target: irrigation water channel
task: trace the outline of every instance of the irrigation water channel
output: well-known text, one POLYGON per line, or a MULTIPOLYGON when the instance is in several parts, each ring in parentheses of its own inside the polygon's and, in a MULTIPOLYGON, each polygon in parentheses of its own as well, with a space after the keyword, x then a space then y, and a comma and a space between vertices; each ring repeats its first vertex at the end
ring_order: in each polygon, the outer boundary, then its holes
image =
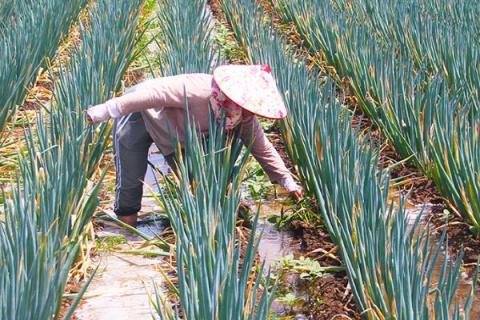
MULTIPOLYGON (((127 242, 109 251, 103 252, 93 259, 100 265, 95 277, 87 291, 82 302, 75 313, 76 317, 81 320, 133 320, 152 319, 152 309, 149 296, 153 291, 154 282, 161 288, 164 282, 163 277, 159 271, 164 258, 157 257, 153 258, 129 254, 122 251, 140 248, 144 242, 141 238, 111 223, 107 223, 102 231, 97 233, 97 238, 101 239, 113 236, 124 236, 127 242)), ((275 262, 288 255, 298 253, 298 243, 290 232, 278 230, 264 218, 273 215, 280 215, 283 204, 279 200, 261 201, 261 212, 260 229, 264 231, 259 247, 259 256, 265 263, 267 268, 275 262)), ((457 297, 459 302, 463 302, 470 293, 472 279, 465 275, 460 282, 457 297)), ((147 195, 144 199, 142 209, 144 218, 160 209, 156 203, 148 194, 151 188, 145 189, 147 195)), ((144 233, 152 235, 159 233, 164 229, 162 225, 150 219, 149 223, 141 224, 138 228, 144 233)), ((152 148, 150 155, 150 161, 161 170, 169 170, 162 156, 152 148)), ((408 207, 411 224, 422 211, 427 215, 430 205, 423 206, 408 207)), ((477 292, 473 305, 471 319, 478 319, 480 315, 480 297, 477 292)), ((288 313, 286 306, 274 301, 272 308, 279 316, 288 313)), ((145 183, 155 189, 155 173, 149 167, 145 183)), ((433 277, 434 281, 438 278, 441 271, 439 262, 433 277)))

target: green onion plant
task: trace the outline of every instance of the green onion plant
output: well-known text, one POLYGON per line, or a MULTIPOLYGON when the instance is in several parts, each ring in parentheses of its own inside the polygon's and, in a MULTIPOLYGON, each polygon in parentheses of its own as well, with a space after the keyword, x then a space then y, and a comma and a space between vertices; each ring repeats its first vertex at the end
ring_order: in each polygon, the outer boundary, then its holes
POLYGON ((451 0, 393 1, 363 0, 346 1, 332 0, 270 0, 273 6, 284 21, 295 25, 306 47, 314 54, 320 54, 326 64, 334 67, 336 81, 347 80, 362 109, 395 148, 401 157, 408 158, 435 183, 442 195, 450 201, 451 207, 467 218, 475 235, 480 232, 480 219, 478 186, 480 177, 479 159, 476 150, 477 138, 459 141, 458 137, 464 135, 463 126, 472 132, 479 126, 480 61, 478 40, 480 24, 476 18, 479 8, 476 2, 468 0, 456 1, 451 0), (438 146, 444 142, 444 155, 440 156, 438 146))
POLYGON ((15 3, 10 1, 4 1, 0 2, 0 29, 1 29, 6 26, 8 19, 9 21, 14 13, 14 7, 15 3))
POLYGON ((0 147, 2 140, 2 134, 7 121, 17 106, 22 105, 30 87, 34 82, 40 71, 47 68, 49 60, 53 58, 62 40, 68 33, 72 24, 76 22, 82 9, 86 6, 88 0, 75 0, 71 1, 55 0, 41 0, 37 1, 5 1, 0 4, 0 24, 5 26, 0 28, 0 147), (13 15, 10 20, 9 15, 13 15))
MULTIPOLYGON (((176 154, 178 161, 178 179, 171 181, 165 177, 168 187, 160 188, 158 197, 166 210, 176 237, 176 271, 178 279, 174 300, 179 302, 174 306, 168 303, 169 297, 156 289, 154 307, 157 315, 162 319, 267 319, 273 297, 269 275, 264 275, 263 266, 257 266, 256 257, 259 242, 257 230, 258 215, 254 221, 247 241, 243 241, 236 226, 240 197, 240 187, 242 171, 249 152, 239 155, 242 145, 234 132, 228 135, 211 114, 208 137, 202 137, 196 129, 195 121, 188 112, 188 99, 186 105, 184 141, 173 140, 173 145, 179 145, 176 154)), ((159 24, 162 28, 163 38, 158 41, 159 47, 163 48, 160 72, 165 76, 195 72, 211 73, 219 58, 212 42, 212 24, 206 0, 159 0, 159 24)))
POLYGON ((178 183, 170 182, 171 186, 167 191, 159 190, 161 200, 166 210, 176 237, 176 255, 178 282, 179 307, 170 306, 163 295, 157 290, 155 308, 161 319, 203 319, 267 319, 273 296, 270 286, 269 274, 263 275, 263 265, 256 269, 256 255, 259 242, 257 231, 258 213, 245 246, 242 242, 242 238, 238 235, 236 224, 240 198, 240 186, 243 167, 248 157, 248 152, 243 153, 238 160, 242 144, 238 138, 225 133, 223 126, 218 125, 212 114, 208 138, 202 137, 197 133, 193 120, 186 124, 185 139, 182 150, 177 150, 178 166, 178 183))
POLYGON ((263 10, 253 1, 222 0, 223 11, 237 38, 243 38, 240 42, 250 44, 249 52, 253 63, 270 63, 290 112, 283 126, 286 145, 307 190, 317 201, 320 213, 333 241, 338 247, 354 295, 361 315, 367 319, 468 319, 474 292, 473 288, 469 297, 460 308, 454 298, 460 277, 462 255, 452 260, 442 248, 445 243, 445 233, 437 245, 432 245, 427 229, 417 220, 410 226, 402 198, 396 206, 389 202, 388 193, 390 189, 388 170, 379 168, 378 151, 369 141, 369 137, 360 134, 359 129, 353 129, 351 111, 341 103, 342 99, 335 90, 333 80, 326 79, 308 69, 306 62, 301 58, 285 52, 286 47, 264 22, 263 10), (433 279, 437 266, 441 271, 437 278, 433 279))
MULTIPOLYGON (((84 109, 89 105, 103 101, 114 93, 131 58, 134 49, 136 27, 143 0, 124 0, 113 2, 106 0, 100 0, 92 8, 88 16, 89 24, 81 27, 82 45, 76 49, 68 66, 62 68, 60 77, 55 83, 55 97, 50 111, 39 112, 35 127, 26 129, 27 152, 21 156, 18 178, 9 195, 4 195, 3 213, 4 219, 0 220, 0 318, 5 320, 56 319, 60 316, 63 295, 71 267, 75 261, 85 228, 96 208, 99 189, 104 173, 97 173, 96 167, 102 156, 106 143, 107 126, 92 127, 86 124, 84 109)), ((66 313, 66 318, 72 315, 71 311, 66 313)))

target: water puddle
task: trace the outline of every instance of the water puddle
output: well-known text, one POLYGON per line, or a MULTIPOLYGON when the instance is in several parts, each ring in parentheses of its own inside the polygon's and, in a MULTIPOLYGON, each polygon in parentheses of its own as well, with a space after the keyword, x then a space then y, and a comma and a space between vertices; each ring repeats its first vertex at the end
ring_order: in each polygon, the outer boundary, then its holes
MULTIPOLYGON (((431 213, 435 205, 428 203, 427 204, 411 205, 406 206, 406 210, 408 217, 410 227, 412 227, 420 214, 420 227, 429 227, 428 223, 425 219, 426 216, 431 213)), ((471 293, 473 278, 472 280, 472 274, 468 274, 463 271, 462 277, 459 281, 458 287, 455 296, 455 302, 459 304, 461 308, 471 293)), ((470 315, 470 319, 480 319, 480 292, 477 288, 475 295, 470 315)), ((445 255, 442 253, 433 271, 432 279, 432 283, 434 286, 442 274, 442 266, 445 260, 445 255)), ((439 245, 438 237, 434 236, 430 238, 432 250, 433 250, 439 245)), ((433 225, 432 227, 429 229, 433 229, 433 225)))
POLYGON ((261 261, 265 261, 265 268, 268 269, 275 261, 279 261, 283 257, 290 255, 297 251, 299 246, 295 241, 293 234, 288 231, 278 230, 275 225, 268 221, 267 218, 273 215, 280 216, 285 207, 284 200, 280 199, 276 200, 264 200, 260 201, 246 200, 246 202, 252 210, 260 210, 259 214, 260 216, 258 228, 259 232, 263 232, 258 251, 261 261))
MULTIPOLYGON (((460 307, 463 311, 463 307, 471 292, 473 279, 472 280, 472 276, 463 271, 462 277, 459 282, 455 296, 454 304, 457 303, 460 307)), ((480 319, 480 292, 478 288, 474 293, 474 297, 470 314, 470 319, 480 319)), ((432 278, 434 284, 440 277, 442 271, 441 268, 444 261, 444 256, 442 256, 434 269, 432 278)))
MULTIPOLYGON (((285 207, 284 200, 279 199, 277 200, 265 200, 261 201, 259 226, 258 227, 259 232, 263 232, 259 245, 258 253, 261 261, 265 263, 265 273, 271 268, 272 273, 278 275, 279 262, 283 259, 288 256, 292 257, 298 253, 300 249, 300 245, 291 232, 277 229, 275 225, 268 221, 266 218, 273 215, 280 216, 285 207)), ((287 274, 280 279, 282 287, 289 287, 288 291, 292 295, 299 301, 303 299, 307 299, 301 291, 301 283, 297 274, 287 274)), ((273 302, 270 310, 278 316, 284 316, 295 313, 290 306, 285 305, 281 300, 277 298, 273 302)), ((249 205, 253 208, 258 208, 258 202, 253 201, 249 201, 249 205)), ((303 309, 300 305, 298 309, 303 309)))
POLYGON ((292 234, 288 232, 284 231, 280 231, 276 229, 274 225, 267 221, 264 220, 260 221, 259 229, 264 231, 260 242, 258 252, 261 259, 265 264, 266 269, 270 268, 275 261, 279 261, 284 257, 292 254, 297 251, 294 247, 294 239, 292 234))

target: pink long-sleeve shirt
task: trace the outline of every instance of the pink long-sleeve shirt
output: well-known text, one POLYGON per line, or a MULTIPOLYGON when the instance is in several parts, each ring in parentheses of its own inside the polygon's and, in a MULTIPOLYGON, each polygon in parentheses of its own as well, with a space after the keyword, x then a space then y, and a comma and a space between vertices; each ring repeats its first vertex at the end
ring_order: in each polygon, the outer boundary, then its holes
MULTIPOLYGON (((114 103, 120 116, 135 112, 141 112, 148 132, 162 153, 166 155, 174 152, 171 142, 171 134, 176 134, 180 143, 184 142, 185 96, 188 100, 189 112, 201 133, 208 134, 209 124, 209 104, 211 93, 212 76, 208 74, 185 74, 174 76, 158 78, 145 81, 137 85, 121 97, 113 98, 109 103, 114 103)), ((260 164, 269 177, 272 183, 280 183, 286 179, 292 179, 291 175, 278 153, 266 137, 258 120, 255 115, 244 115, 239 126, 239 134, 244 144, 252 146, 251 153, 260 164)))

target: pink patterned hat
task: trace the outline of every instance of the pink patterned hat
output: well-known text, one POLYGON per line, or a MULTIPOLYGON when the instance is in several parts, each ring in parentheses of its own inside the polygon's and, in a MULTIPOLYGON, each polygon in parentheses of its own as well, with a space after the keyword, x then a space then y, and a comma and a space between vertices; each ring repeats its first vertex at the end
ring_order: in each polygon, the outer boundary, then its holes
POLYGON ((284 101, 277 87, 268 65, 224 65, 216 68, 213 73, 213 78, 223 94, 242 108, 259 116, 271 119, 281 119, 286 117, 287 111, 284 101))

